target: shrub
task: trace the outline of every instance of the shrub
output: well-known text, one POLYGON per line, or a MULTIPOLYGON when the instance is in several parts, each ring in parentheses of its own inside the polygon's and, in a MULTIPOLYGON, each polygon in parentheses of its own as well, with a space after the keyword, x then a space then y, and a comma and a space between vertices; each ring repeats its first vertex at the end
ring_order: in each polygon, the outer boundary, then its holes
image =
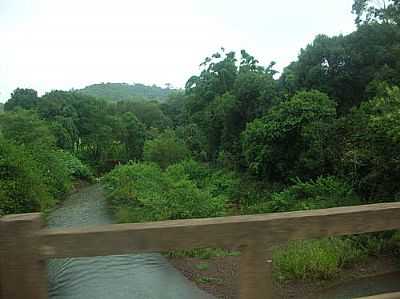
POLYGON ((36 175, 40 177, 41 182, 46 185, 49 192, 55 198, 59 198, 65 194, 72 186, 71 178, 62 157, 59 154, 55 144, 55 138, 48 123, 41 119, 34 112, 25 110, 16 110, 16 111, 5 113, 0 118, 0 125, 4 138, 13 142, 18 146, 22 147, 25 152, 35 161, 37 166, 36 171, 36 175))
POLYGON ((282 192, 272 194, 271 200, 269 204, 270 210, 273 212, 280 212, 300 210, 319 209, 353 205, 359 203, 359 200, 350 185, 334 177, 320 177, 317 179, 304 182, 298 179, 294 181, 296 183, 282 192))
POLYGON ((222 169, 217 169, 219 170, 212 169, 206 165, 190 159, 181 162, 171 167, 182 168, 181 172, 185 175, 196 184, 198 188, 208 190, 213 196, 224 195, 230 199, 235 196, 238 188, 239 182, 237 175, 233 172, 222 169))
POLYGON ((148 200, 159 196, 163 191, 163 181, 162 172, 158 165, 151 163, 136 163, 130 162, 129 164, 117 167, 105 176, 103 180, 110 204, 111 208, 116 209, 127 207, 138 207, 145 208, 148 200))
POLYGON ((228 199, 221 193, 213 193, 208 188, 200 189, 188 176, 184 171, 183 167, 178 164, 169 167, 164 174, 166 181, 167 191, 165 195, 170 207, 172 219, 199 218, 224 216, 225 211, 225 207, 228 199))
POLYGON ((263 207, 270 200, 273 193, 281 191, 285 187, 279 183, 274 183, 267 181, 263 181, 255 180, 254 177, 250 176, 247 174, 240 177, 240 180, 237 186, 237 189, 235 193, 235 201, 239 204, 240 208, 241 214, 256 214, 269 212, 267 208, 263 207))
POLYGON ((129 163, 131 164, 117 167, 104 178, 104 182, 107 192, 110 205, 119 221, 128 222, 136 222, 191 218, 215 217, 224 215, 227 200, 225 196, 221 195, 213 195, 208 190, 199 188, 194 181, 190 180, 189 175, 185 173, 183 165, 172 165, 163 172, 157 164, 149 163, 129 163))
POLYGON ((188 159, 183 161, 179 163, 177 167, 183 168, 182 169, 182 171, 187 175, 190 180, 194 181, 199 188, 204 188, 206 185, 207 178, 209 177, 211 172, 209 168, 206 164, 200 163, 192 159, 188 159))
POLYGON ((387 231, 383 232, 373 233, 369 233, 358 235, 348 236, 347 238, 353 241, 359 249, 365 251, 368 255, 373 256, 378 256, 383 254, 387 254, 396 253, 399 244, 397 242, 399 237, 398 232, 394 231, 387 231))
POLYGON ((168 130, 157 137, 151 140, 147 140, 144 145, 144 159, 145 161, 157 163, 161 168, 166 169, 170 165, 177 163, 189 157, 190 153, 183 141, 178 139, 173 131, 168 130))
POLYGON ((67 169, 68 173, 69 176, 78 179, 84 179, 90 181, 93 179, 93 174, 89 167, 83 164, 82 161, 69 152, 61 150, 60 150, 56 152, 57 156, 62 160, 65 165, 67 169))
POLYGON ((68 191, 72 189, 72 177, 71 177, 67 166, 62 158, 59 154, 57 150, 44 150, 44 151, 36 153, 33 156, 40 166, 39 167, 43 174, 42 179, 44 183, 48 186, 49 190, 53 197, 59 199, 65 196, 68 191))
POLYGON ((360 203, 359 199, 355 194, 351 186, 345 182, 337 178, 329 176, 330 177, 320 177, 315 180, 311 180, 304 182, 298 179, 294 180, 294 184, 283 191, 272 193, 270 197, 263 201, 256 202, 246 208, 247 212, 254 213, 285 212, 290 211, 316 209, 330 208, 333 207, 354 205, 360 203))
POLYGON ((55 200, 51 195, 48 188, 42 179, 44 175, 36 161, 32 157, 29 152, 25 151, 23 147, 15 145, 7 141, 0 135, 0 214, 8 214, 32 212, 46 209, 55 204, 55 200))

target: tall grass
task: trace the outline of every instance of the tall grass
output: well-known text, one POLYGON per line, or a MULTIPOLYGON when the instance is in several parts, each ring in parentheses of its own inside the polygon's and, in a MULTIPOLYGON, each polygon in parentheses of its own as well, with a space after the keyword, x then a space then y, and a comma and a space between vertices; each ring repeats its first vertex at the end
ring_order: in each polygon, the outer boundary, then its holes
POLYGON ((333 238, 328 239, 292 242, 284 249, 280 249, 275 251, 273 256, 275 277, 279 280, 305 280, 330 279, 338 275, 342 268, 356 261, 360 261, 367 256, 366 252, 358 247, 355 242, 349 239, 333 238))

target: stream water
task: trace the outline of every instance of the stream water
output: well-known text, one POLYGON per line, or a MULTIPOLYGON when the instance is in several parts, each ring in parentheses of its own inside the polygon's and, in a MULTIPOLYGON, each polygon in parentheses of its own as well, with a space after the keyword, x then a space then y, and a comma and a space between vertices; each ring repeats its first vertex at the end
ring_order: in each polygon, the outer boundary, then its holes
MULTIPOLYGON (((212 297, 199 289, 174 268, 168 262, 161 254, 144 254, 83 258, 53 259, 48 262, 49 282, 49 297, 53 299, 126 299, 211 299, 212 297)), ((97 185, 82 189, 81 191, 70 196, 63 205, 52 213, 49 219, 49 227, 66 227, 89 226, 112 223, 112 219, 107 212, 103 191, 101 187, 97 185)))
MULTIPOLYGON (((125 299, 129 298, 136 299, 212 299, 213 297, 199 289, 174 268, 168 262, 161 254, 143 254, 85 258, 52 259, 48 262, 49 281, 49 294, 51 299, 125 299)), ((56 210, 49 217, 49 227, 66 227, 89 226, 112 223, 112 217, 108 214, 102 189, 98 184, 84 189, 72 195, 56 210)), ((400 291, 400 272, 371 278, 356 280, 321 292, 316 298, 321 299, 346 299, 387 292, 400 291)))

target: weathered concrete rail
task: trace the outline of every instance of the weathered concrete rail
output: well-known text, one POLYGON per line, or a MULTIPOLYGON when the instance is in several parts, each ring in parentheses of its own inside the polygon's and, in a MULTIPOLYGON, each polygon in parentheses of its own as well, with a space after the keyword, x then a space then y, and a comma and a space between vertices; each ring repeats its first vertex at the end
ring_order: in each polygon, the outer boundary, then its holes
POLYGON ((400 299, 400 292, 395 292, 397 293, 391 293, 379 295, 366 297, 360 298, 357 299, 400 299))
MULTIPOLYGON (((74 229, 43 229, 39 214, 8 215, 0 219, 0 298, 24 299, 28 298, 43 299, 47 298, 47 278, 45 260, 52 258, 98 256, 151 252, 208 247, 239 247, 242 251, 240 270, 240 299, 272 299, 271 248, 289 241, 391 230, 400 228, 400 202, 297 212, 201 219, 182 220, 147 223, 120 224, 74 229)), ((400 298, 388 294, 386 298, 400 298)))

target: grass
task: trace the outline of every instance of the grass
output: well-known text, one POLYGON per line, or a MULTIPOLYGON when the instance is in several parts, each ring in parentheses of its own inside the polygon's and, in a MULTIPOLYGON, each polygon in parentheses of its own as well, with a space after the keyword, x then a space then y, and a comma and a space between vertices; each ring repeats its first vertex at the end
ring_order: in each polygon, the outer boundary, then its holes
POLYGON ((196 264, 195 267, 197 270, 203 271, 208 270, 209 266, 209 264, 207 263, 198 263, 200 264, 196 264))
POLYGON ((307 241, 293 242, 288 245, 285 249, 279 249, 274 252, 273 260, 274 262, 274 274, 275 278, 282 281, 287 280, 322 280, 331 279, 337 276, 342 268, 355 262, 363 260, 367 255, 366 251, 361 249, 351 239, 333 238, 328 239, 307 241))
POLYGON ((222 279, 211 277, 203 276, 199 276, 201 277, 196 278, 196 282, 203 284, 221 284, 223 283, 222 279))
MULTIPOLYGON (((344 268, 363 262, 370 256, 392 253, 400 257, 400 232, 387 232, 383 233, 367 234, 347 237, 337 237, 318 240, 298 241, 289 243, 286 247, 277 248, 273 253, 274 278, 279 281, 302 280, 314 281, 317 280, 327 280, 332 279, 338 276, 344 268)), ((166 255, 174 258, 197 258, 205 260, 218 257, 236 256, 240 256, 240 252, 217 248, 193 249, 192 250, 168 252, 166 255)), ((219 283, 214 278, 202 276, 195 280, 201 283, 219 283)), ((194 266, 197 270, 202 271, 208 270, 209 264, 205 262, 201 262, 194 266)))
POLYGON ((181 258, 186 257, 204 259, 209 259, 217 257, 237 256, 241 256, 239 251, 226 250, 221 248, 202 248, 204 249, 183 250, 168 252, 165 255, 172 258, 181 258))
MULTIPOLYGON (((115 215, 119 222, 155 221, 169 219, 201 218, 226 215, 232 212, 239 214, 252 214, 331 207, 358 203, 359 199, 347 183, 333 177, 327 177, 305 182, 296 179, 293 185, 285 189, 279 185, 257 182, 250 178, 241 180, 237 187, 230 178, 224 176, 218 180, 208 173, 205 178, 201 165, 191 162, 174 165, 164 171, 153 165, 142 163, 136 163, 117 168, 107 176, 109 191, 108 198, 115 215), (234 186, 238 190, 226 192, 227 186, 234 186), (190 203, 194 193, 198 195, 196 202, 190 203), (231 196, 236 200, 225 201, 231 196), (164 191, 169 189, 167 198, 164 191)), ((274 263, 274 275, 279 280, 324 280, 336 277, 343 268, 362 261, 370 255, 379 255, 391 248, 395 242, 390 234, 367 234, 367 235, 342 238, 329 238, 321 240, 294 242, 283 248, 275 251, 273 259, 274 263)), ((239 256, 241 252, 215 248, 171 251, 163 254, 171 258, 196 258, 204 260, 232 256, 239 256)), ((200 263, 195 266, 198 271, 208 270, 208 263, 200 263)), ((400 235, 397 233, 397 252, 400 252, 400 235)), ((210 282, 210 278, 201 277, 200 281, 204 283, 210 282)))
POLYGON ((355 235, 357 236, 329 238, 320 240, 302 241, 292 242, 285 248, 280 248, 275 250, 273 258, 274 264, 274 278, 281 281, 292 280, 325 280, 334 278, 339 275, 342 269, 353 265, 365 261, 368 256, 378 256, 384 254, 390 254, 400 257, 400 232, 387 231, 389 232, 355 235))

